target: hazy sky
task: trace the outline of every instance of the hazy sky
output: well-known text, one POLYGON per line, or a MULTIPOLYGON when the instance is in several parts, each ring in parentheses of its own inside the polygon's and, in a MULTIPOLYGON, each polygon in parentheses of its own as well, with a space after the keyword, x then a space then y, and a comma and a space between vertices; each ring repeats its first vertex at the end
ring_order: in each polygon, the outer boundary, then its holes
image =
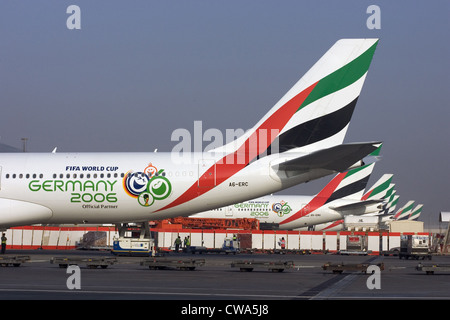
MULTIPOLYGON (((448 167, 450 156, 450 86, 449 1, 264 1, 260 0, 220 1, 207 0, 137 1, 23 1, 0 1, 0 99, 1 103, 0 142, 22 148, 21 138, 28 137, 28 151, 49 152, 56 146, 59 152, 116 151, 170 151, 177 143, 171 141, 171 134, 177 127, 193 131, 194 120, 203 120, 203 129, 248 129, 256 123, 337 39, 351 37, 376 37, 380 40, 346 138, 345 142, 383 141, 382 160, 376 166, 369 184, 373 184, 384 173, 393 173, 400 199, 398 207, 410 200, 425 204, 421 219, 427 224, 437 224, 439 211, 450 211, 450 175, 448 167), (66 22, 71 15, 65 12, 70 5, 77 5, 81 9, 80 30, 68 30, 66 22), (372 4, 380 6, 381 29, 369 29, 365 23, 371 15, 365 11, 372 4)), ((284 190, 284 194, 316 194, 330 178, 284 190)))

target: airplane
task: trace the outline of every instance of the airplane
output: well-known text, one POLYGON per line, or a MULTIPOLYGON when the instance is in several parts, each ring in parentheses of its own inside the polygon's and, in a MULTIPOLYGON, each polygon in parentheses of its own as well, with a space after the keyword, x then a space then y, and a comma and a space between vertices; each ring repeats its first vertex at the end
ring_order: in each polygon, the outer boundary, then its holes
POLYGON ((288 92, 249 130, 230 143, 202 152, 183 152, 182 162, 176 152, 130 153, 60 153, 55 150, 51 153, 0 153, 0 228, 38 224, 120 223, 158 220, 188 215, 273 193, 298 184, 361 166, 361 160, 380 146, 381 142, 343 143, 345 136, 379 39, 341 39, 334 44, 288 92))

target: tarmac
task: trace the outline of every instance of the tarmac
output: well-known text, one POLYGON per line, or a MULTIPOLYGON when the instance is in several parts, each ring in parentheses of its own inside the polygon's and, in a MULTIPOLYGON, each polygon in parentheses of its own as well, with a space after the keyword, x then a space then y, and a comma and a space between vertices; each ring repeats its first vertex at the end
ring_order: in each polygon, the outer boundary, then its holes
POLYGON ((239 254, 235 255, 170 253, 164 257, 168 259, 205 261, 191 270, 184 270, 174 267, 154 270, 141 263, 146 257, 116 257, 115 263, 104 268, 91 268, 84 262, 78 264, 78 272, 51 262, 52 258, 115 258, 109 251, 59 250, 9 250, 1 258, 15 256, 29 256, 28 260, 16 267, 12 266, 0 267, 0 301, 25 300, 98 300, 151 300, 153 305, 158 301, 177 301, 174 308, 169 308, 178 315, 184 312, 199 312, 192 308, 196 305, 222 305, 221 313, 225 313, 225 306, 220 301, 244 302, 259 306, 259 312, 264 312, 263 308, 276 301, 280 301, 283 309, 298 305, 297 301, 326 300, 330 301, 355 300, 375 301, 382 300, 450 300, 450 272, 437 272, 431 275, 416 269, 419 263, 426 265, 450 264, 450 256, 433 256, 431 261, 404 260, 394 256, 348 256, 333 254, 239 254), (335 273, 329 269, 324 269, 325 264, 378 266, 373 273, 368 273, 364 270, 345 270, 341 273, 335 273), (244 272, 238 267, 232 267, 232 263, 238 261, 261 262, 255 265, 252 272, 244 272), (288 267, 281 272, 269 270, 268 265, 275 262, 287 263, 288 267))

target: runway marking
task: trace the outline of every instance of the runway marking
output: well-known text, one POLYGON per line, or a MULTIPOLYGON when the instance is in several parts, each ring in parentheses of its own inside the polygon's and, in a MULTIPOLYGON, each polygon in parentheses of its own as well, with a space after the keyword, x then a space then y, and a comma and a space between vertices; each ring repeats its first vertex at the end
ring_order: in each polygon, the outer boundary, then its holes
POLYGON ((327 299, 331 297, 336 297, 339 292, 346 287, 352 283, 359 275, 353 273, 346 276, 337 282, 332 284, 332 285, 323 290, 316 295, 311 298, 311 300, 323 299, 327 299))
POLYGON ((116 294, 123 295, 150 295, 167 296, 171 295, 190 296, 204 296, 209 297, 213 296, 222 297, 234 297, 249 298, 284 299, 298 299, 298 295, 274 295, 252 294, 237 294, 215 293, 204 293, 182 292, 166 292, 144 291, 137 292, 115 291, 87 290, 65 290, 37 289, 4 289, 0 288, 0 292, 33 292, 37 293, 41 292, 50 293, 82 294, 98 294, 105 295, 109 294, 116 295, 116 294))
MULTIPOLYGON (((202 293, 180 292, 153 292, 155 291, 137 292, 109 291, 89 290, 61 290, 39 289, 0 289, 0 292, 35 293, 53 293, 58 294, 62 293, 69 294, 77 294, 81 295, 86 294, 98 294, 102 295, 99 299, 105 299, 105 295, 109 294, 114 295, 148 295, 167 296, 174 295, 194 297, 212 297, 241 298, 245 298, 278 299, 313 299, 317 297, 317 295, 313 296, 307 295, 264 295, 250 294, 202 293)), ((355 296, 345 295, 333 296, 332 299, 345 300, 351 299, 380 300, 390 299, 395 300, 415 299, 424 300, 435 300, 439 299, 450 300, 450 297, 436 296, 417 296, 411 295, 405 296, 395 295, 397 296, 385 295, 379 296, 361 295, 355 296)), ((60 299, 64 299, 68 297, 59 296, 60 299)), ((169 297, 168 299, 173 299, 169 297)))
MULTIPOLYGON (((338 295, 344 288, 348 286, 356 279, 357 279, 361 272, 354 272, 344 276, 342 275, 337 275, 333 278, 326 281, 313 288, 310 289, 301 295, 299 296, 306 297, 310 296, 309 300, 314 300, 334 298, 341 298, 341 295, 338 295)), ((378 257, 373 257, 369 259, 364 263, 371 263, 376 264, 380 258, 378 257)))

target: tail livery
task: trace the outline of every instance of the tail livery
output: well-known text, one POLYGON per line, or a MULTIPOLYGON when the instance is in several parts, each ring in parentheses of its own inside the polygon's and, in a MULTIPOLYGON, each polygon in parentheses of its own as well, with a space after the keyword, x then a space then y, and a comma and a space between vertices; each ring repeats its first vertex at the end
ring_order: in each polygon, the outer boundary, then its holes
POLYGON ((386 192, 388 189, 390 185, 392 180, 393 174, 384 174, 372 187, 371 189, 366 192, 363 196, 361 200, 378 199, 376 200, 384 199, 386 196, 386 192))
POLYGON ((408 218, 408 220, 417 220, 419 217, 423 208, 423 204, 419 204, 411 213, 408 218))
POLYGON ((308 180, 315 179, 337 172, 345 170, 376 149, 380 144, 375 142, 356 144, 342 145, 354 109, 378 43, 378 39, 344 39, 336 42, 325 54, 275 105, 255 126, 233 142, 226 145, 209 151, 214 160, 212 164, 202 168, 203 174, 199 173, 199 179, 175 200, 158 210, 166 210, 198 198, 198 201, 206 201, 202 197, 215 187, 240 178, 244 169, 249 170, 249 166, 257 165, 257 160, 272 154, 286 153, 295 162, 300 160, 302 167, 300 171, 295 167, 291 169, 287 167, 272 166, 273 170, 282 172, 273 175, 285 188, 308 180), (210 181, 209 188, 198 188, 200 181, 210 181), (308 160, 307 156, 313 156, 315 164, 308 160), (294 151, 298 156, 291 155, 294 151))
POLYGON ((267 152, 267 154, 289 151, 309 152, 331 147, 342 143, 344 138, 376 48, 378 43, 378 39, 343 39, 336 42, 325 54, 273 107, 256 125, 237 140, 225 146, 211 151, 243 152, 247 152, 255 157, 267 152), (249 143, 255 140, 259 143, 249 143))
POLYGON ((394 220, 404 220, 408 218, 411 213, 415 202, 414 200, 410 200, 401 208, 399 209, 393 217, 394 220))
MULTIPOLYGON (((280 223, 280 228, 284 229, 295 228, 296 220, 302 217, 312 213, 319 208, 336 200, 343 199, 353 199, 358 203, 366 186, 374 167, 374 163, 358 168, 354 169, 338 174, 307 204, 302 209, 280 223)), ((339 211, 342 207, 335 207, 332 209, 339 211)))

